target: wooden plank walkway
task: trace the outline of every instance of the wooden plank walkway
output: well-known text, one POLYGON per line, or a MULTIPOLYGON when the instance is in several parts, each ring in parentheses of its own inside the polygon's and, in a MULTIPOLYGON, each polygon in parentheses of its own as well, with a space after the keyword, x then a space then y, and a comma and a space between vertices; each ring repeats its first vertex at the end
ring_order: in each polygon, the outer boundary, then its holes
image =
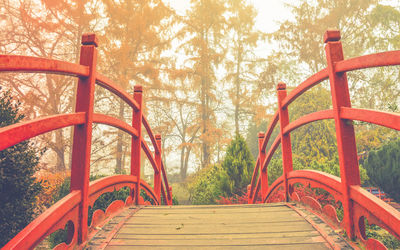
POLYGON ((141 208, 126 220, 123 224, 108 242, 106 249, 225 249, 310 249, 314 250, 321 249, 330 249, 329 244, 312 225, 295 211, 284 204, 270 204, 215 206, 175 206, 145 207, 141 208))

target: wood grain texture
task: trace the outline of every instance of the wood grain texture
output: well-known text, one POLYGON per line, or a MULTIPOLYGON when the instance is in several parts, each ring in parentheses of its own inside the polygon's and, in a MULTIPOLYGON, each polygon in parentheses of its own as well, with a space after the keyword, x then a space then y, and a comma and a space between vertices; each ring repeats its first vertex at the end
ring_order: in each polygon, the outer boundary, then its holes
POLYGON ((306 220, 293 210, 284 204, 255 204, 253 205, 213 206, 174 206, 144 207, 127 220, 109 243, 106 249, 190 249, 194 248, 201 249, 278 249, 330 249, 325 240, 306 220))

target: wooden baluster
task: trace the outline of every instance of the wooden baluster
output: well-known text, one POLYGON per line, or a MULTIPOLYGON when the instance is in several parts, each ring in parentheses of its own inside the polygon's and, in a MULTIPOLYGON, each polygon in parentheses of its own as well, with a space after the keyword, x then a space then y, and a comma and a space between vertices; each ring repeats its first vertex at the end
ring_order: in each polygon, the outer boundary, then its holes
POLYGON ((132 126, 135 128, 138 133, 138 137, 132 137, 131 152, 131 175, 136 176, 137 178, 137 182, 132 193, 133 199, 136 205, 143 204, 140 194, 141 168, 141 152, 142 130, 142 86, 136 85, 134 88, 134 99, 137 103, 139 107, 137 111, 133 110, 132 126))
POLYGON ((343 196, 344 224, 349 237, 354 239, 355 235, 353 212, 353 204, 349 194, 349 188, 353 185, 360 185, 360 178, 354 129, 352 122, 353 121, 341 119, 340 114, 341 107, 351 107, 351 104, 346 73, 335 73, 335 63, 344 59, 342 45, 340 41, 341 36, 339 30, 327 30, 324 36, 325 49, 327 60, 329 77, 331 90, 332 102, 334 112, 334 116, 338 151, 340 168, 340 175, 341 179, 343 196))
POLYGON ((264 171, 263 168, 263 164, 265 160, 266 155, 265 151, 262 151, 262 146, 265 135, 265 134, 261 132, 258 134, 259 152, 260 167, 261 183, 261 192, 262 202, 264 202, 264 200, 266 197, 268 190, 268 176, 267 169, 266 167, 264 171))
POLYGON ((159 150, 155 150, 155 161, 157 165, 158 173, 155 173, 154 176, 154 191, 156 196, 158 200, 160 205, 161 205, 161 162, 162 161, 161 156, 161 135, 157 134, 158 135, 155 135, 156 142, 158 149, 159 150))
POLYGON ((289 202, 289 189, 287 177, 288 173, 293 170, 292 159, 292 153, 290 133, 284 135, 283 130, 289 123, 289 116, 287 107, 282 107, 282 103, 287 95, 286 84, 282 83, 278 83, 277 87, 279 116, 280 124, 281 147, 282 151, 283 172, 284 184, 285 200, 289 202))
POLYGON ((92 133, 93 113, 94 95, 96 75, 97 49, 97 39, 95 34, 84 34, 82 37, 82 43, 80 55, 80 64, 85 65, 89 67, 89 77, 80 77, 78 81, 75 112, 86 112, 86 120, 84 125, 76 125, 74 129, 71 168, 71 191, 79 190, 81 193, 81 201, 79 209, 79 225, 75 225, 78 231, 78 243, 81 244, 87 240, 88 230, 88 193, 90 170, 90 163, 91 147, 92 133))

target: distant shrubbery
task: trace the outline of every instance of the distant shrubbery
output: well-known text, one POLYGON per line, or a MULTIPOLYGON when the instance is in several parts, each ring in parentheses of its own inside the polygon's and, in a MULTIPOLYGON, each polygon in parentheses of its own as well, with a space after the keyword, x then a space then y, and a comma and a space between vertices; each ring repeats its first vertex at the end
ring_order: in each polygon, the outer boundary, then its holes
POLYGON ((400 202, 400 194, 399 190, 400 182, 400 139, 387 143, 378 149, 370 151, 367 159, 364 163, 364 166, 370 178, 370 182, 374 185, 379 187, 392 198, 398 202, 400 202))
POLYGON ((192 204, 216 204, 218 200, 222 199, 239 200, 241 196, 245 195, 247 189, 247 185, 250 183, 254 167, 254 161, 244 139, 240 136, 236 136, 229 146, 226 153, 224 160, 221 165, 215 164, 203 169, 194 175, 189 186, 192 204))

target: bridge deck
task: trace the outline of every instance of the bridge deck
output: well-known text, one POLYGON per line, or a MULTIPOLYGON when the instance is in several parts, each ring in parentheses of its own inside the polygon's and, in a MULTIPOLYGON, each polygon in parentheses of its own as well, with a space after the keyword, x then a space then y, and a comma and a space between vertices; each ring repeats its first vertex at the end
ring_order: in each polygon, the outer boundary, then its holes
POLYGON ((259 204, 253 205, 211 206, 175 206, 145 207, 141 208, 131 216, 127 217, 123 224, 107 242, 109 244, 103 244, 106 249, 135 249, 139 248, 146 249, 190 249, 195 248, 200 249, 211 248, 264 249, 323 249, 330 249, 329 244, 312 225, 295 211, 284 204, 259 204))

